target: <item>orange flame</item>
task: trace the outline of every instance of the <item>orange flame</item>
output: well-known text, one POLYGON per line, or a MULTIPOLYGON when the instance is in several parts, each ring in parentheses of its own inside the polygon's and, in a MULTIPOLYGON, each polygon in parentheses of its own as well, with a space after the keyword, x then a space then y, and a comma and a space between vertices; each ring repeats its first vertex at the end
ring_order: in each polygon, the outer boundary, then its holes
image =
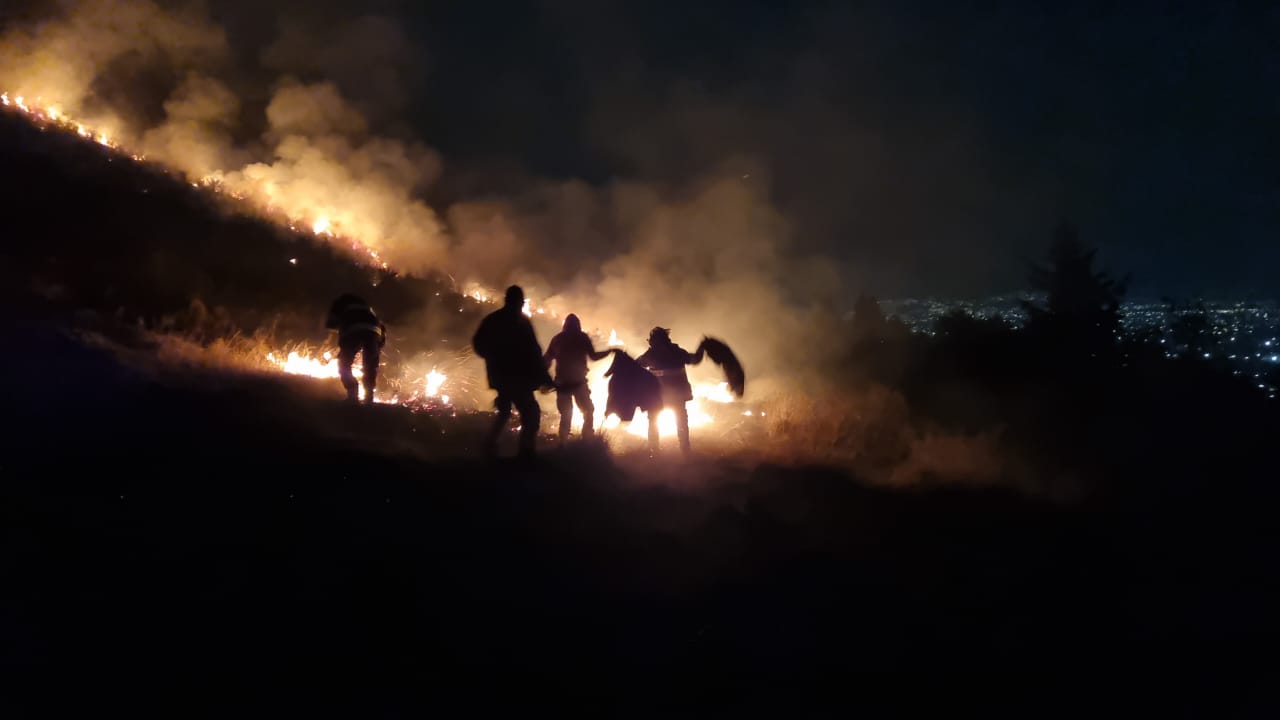
MULTIPOLYGON (((107 128, 94 128, 83 120, 72 117, 58 106, 41 104, 40 98, 29 102, 26 96, 0 92, 0 105, 20 112, 30 121, 40 126, 57 128, 94 142, 138 162, 146 162, 145 156, 123 150, 107 128)), ((268 365, 286 373, 321 379, 335 379, 339 376, 336 358, 329 351, 318 357, 295 350, 282 355, 272 352, 265 357, 268 365)), ((725 383, 694 383, 694 400, 687 404, 690 427, 700 427, 715 421, 707 409, 735 402, 725 383)), ((274 219, 294 230, 298 226, 309 227, 314 235, 333 237, 337 229, 330 217, 321 214, 311 219, 282 217, 270 201, 255 203, 255 208, 274 211, 274 219)), ((198 178, 192 185, 241 202, 251 202, 243 192, 224 189, 220 172, 198 178)), ((440 394, 447 382, 447 377, 434 368, 422 380, 422 390, 426 397, 438 398, 448 405, 450 396, 440 394)), ((377 250, 345 236, 353 250, 370 260, 373 266, 389 269, 377 250)), ((602 364, 589 375, 589 387, 596 398, 604 398, 608 392, 602 364)), ((676 433, 674 413, 665 409, 657 418, 661 436, 670 436, 676 433)), ((481 302, 489 303, 496 293, 474 284, 465 294, 481 302)), ((527 316, 541 314, 560 315, 556 310, 534 305, 527 297, 521 311, 527 316)), ((604 402, 597 402, 597 426, 610 429, 619 425, 617 417, 603 418, 604 402)), ((647 434, 647 423, 632 422, 627 429, 630 434, 642 436, 647 434)), ((610 330, 608 347, 624 347, 615 329, 610 330)), ((581 428, 582 417, 575 407, 573 421, 574 427, 581 428)), ((374 396, 376 402, 397 402, 397 398, 386 399, 374 396)), ((262 192, 269 198, 272 194, 272 187, 263 187, 262 192)), ((359 367, 352 369, 357 379, 363 375, 359 367)), ((298 260, 294 258, 288 261, 296 266, 298 260)))

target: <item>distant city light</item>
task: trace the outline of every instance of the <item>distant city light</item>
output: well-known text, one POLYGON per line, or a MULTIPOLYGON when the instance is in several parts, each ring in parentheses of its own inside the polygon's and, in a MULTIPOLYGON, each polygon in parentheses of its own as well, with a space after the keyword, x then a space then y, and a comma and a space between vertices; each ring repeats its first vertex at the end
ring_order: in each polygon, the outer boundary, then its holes
MULTIPOLYGON (((1151 299, 1128 299, 1120 307, 1120 330, 1117 335, 1121 342, 1143 342, 1144 336, 1153 336, 1148 342, 1162 346, 1159 356, 1171 359, 1194 357, 1226 364, 1228 372, 1239 377, 1255 377, 1255 383, 1264 380, 1258 370, 1265 368, 1270 371, 1280 364, 1280 304, 1275 301, 1250 302, 1240 301, 1205 301, 1197 308, 1184 307, 1171 309, 1167 302, 1151 299), (1199 337, 1191 344, 1182 342, 1175 329, 1182 319, 1203 320, 1202 329, 1186 328, 1199 337), (1254 344, 1253 352, 1227 343, 1254 344)), ((881 301, 880 306, 885 315, 903 323, 913 332, 926 337, 937 337, 935 321, 958 311, 979 319, 998 319, 1008 324, 1011 330, 1022 330, 1029 319, 1024 302, 1043 303, 1045 296, 1020 293, 1012 293, 979 300, 903 299, 881 301)), ((1269 384, 1263 389, 1270 395, 1276 395, 1276 388, 1269 384)))

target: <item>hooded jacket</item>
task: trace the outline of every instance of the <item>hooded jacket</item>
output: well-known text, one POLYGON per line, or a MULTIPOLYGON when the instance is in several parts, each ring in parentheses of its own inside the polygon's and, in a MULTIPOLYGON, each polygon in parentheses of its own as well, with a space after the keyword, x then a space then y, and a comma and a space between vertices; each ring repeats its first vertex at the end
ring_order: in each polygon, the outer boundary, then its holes
POLYGON ((381 322, 367 302, 359 296, 347 293, 337 298, 331 306, 326 322, 326 328, 338 331, 340 345, 358 336, 372 333, 378 337, 380 343, 385 342, 385 325, 381 322))
POLYGON ((581 325, 577 315, 569 314, 565 319, 562 331, 554 336, 549 343, 544 359, 549 368, 552 361, 556 363, 555 381, 559 386, 579 385, 587 380, 587 360, 600 360, 609 354, 608 350, 597 353, 589 336, 581 330, 581 325))

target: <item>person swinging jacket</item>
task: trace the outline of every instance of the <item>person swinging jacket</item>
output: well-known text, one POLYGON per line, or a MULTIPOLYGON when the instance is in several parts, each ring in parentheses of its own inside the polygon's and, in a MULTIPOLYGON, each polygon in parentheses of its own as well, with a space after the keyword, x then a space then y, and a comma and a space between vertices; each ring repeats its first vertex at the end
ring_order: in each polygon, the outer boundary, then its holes
MULTIPOLYGON (((668 328, 654 327, 648 337, 649 349, 635 360, 658 378, 661 388, 663 406, 674 411, 681 450, 687 454, 690 449, 688 415, 685 403, 693 399, 692 388, 685 369, 686 365, 701 363, 705 349, 700 345, 696 353, 690 353, 673 342, 670 338, 668 328)), ((648 432, 651 449, 657 450, 659 441, 656 418, 650 415, 648 432)))

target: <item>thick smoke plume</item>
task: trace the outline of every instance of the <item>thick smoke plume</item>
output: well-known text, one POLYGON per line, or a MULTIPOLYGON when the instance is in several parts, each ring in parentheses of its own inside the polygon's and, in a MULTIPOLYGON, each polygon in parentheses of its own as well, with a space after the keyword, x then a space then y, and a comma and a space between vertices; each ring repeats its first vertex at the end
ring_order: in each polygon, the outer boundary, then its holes
POLYGON ((405 40, 392 20, 376 16, 308 22, 308 14, 293 12, 276 24, 269 8, 260 9, 256 25, 276 28, 253 48, 234 32, 236 16, 200 5, 141 0, 83 0, 62 5, 55 15, 6 29, 1 45, 0 86, 102 128, 122 146, 179 170, 192 182, 208 183, 339 244, 355 241, 360 253, 405 273, 447 272, 460 282, 491 288, 520 281, 538 302, 559 313, 576 311, 604 334, 615 328, 634 348, 653 324, 671 327, 677 340, 693 346, 704 333, 720 336, 742 350, 756 375, 802 363, 820 334, 810 332, 819 309, 836 287, 835 275, 822 260, 797 261, 789 249, 789 225, 771 203, 766 169, 746 160, 706 168, 700 178, 666 187, 622 180, 603 186, 531 179, 521 193, 459 201, 439 215, 421 198, 442 176, 442 161, 432 149, 402 135, 384 133, 405 101, 405 40))
POLYGON ((651 326, 670 327, 674 339, 692 349, 704 333, 724 338, 750 359, 755 377, 780 371, 792 374, 825 350, 820 336, 836 318, 828 309, 839 285, 831 266, 820 258, 799 258, 791 251, 788 223, 771 204, 765 173, 750 163, 733 161, 683 186, 661 189, 645 184, 620 182, 594 192, 575 186, 544 187, 533 190, 540 202, 518 200, 506 205, 479 203, 454 207, 451 216, 465 228, 461 250, 480 257, 480 250, 469 245, 482 239, 486 247, 496 245, 503 251, 488 256, 490 264, 477 263, 494 283, 526 277, 535 295, 545 288, 545 304, 560 311, 577 311, 586 326, 607 335, 613 328, 632 349, 640 349, 651 326), (531 256, 523 252, 517 238, 549 251, 531 256), (541 209, 520 212, 520 205, 541 209))
MULTIPOLYGON (((748 401, 758 402, 779 396, 833 397, 820 368, 840 350, 841 282, 831 261, 801 252, 791 222, 775 204, 769 163, 759 157, 725 155, 682 177, 655 183, 623 178, 602 183, 528 178, 500 193, 448 193, 455 201, 437 211, 424 198, 450 180, 438 153, 406 132, 403 117, 414 65, 405 58, 409 45, 393 20, 376 16, 313 19, 308 5, 273 18, 270 2, 247 10, 142 0, 82 0, 60 4, 54 14, 11 24, 0 37, 0 88, 84 123, 123 148, 181 172, 190 182, 213 187, 376 264, 411 274, 448 273, 460 286, 488 295, 508 283, 520 283, 552 322, 572 311, 603 338, 615 330, 630 351, 641 352, 650 327, 669 327, 675 340, 691 350, 705 333, 728 341, 748 367, 748 401)), ((807 428, 815 455, 846 441, 848 402, 830 417, 832 432, 822 434, 813 408, 779 413, 775 435, 797 453, 799 427, 807 428)), ((903 412, 893 425, 908 447, 913 440, 903 412)), ((717 380, 709 362, 694 372, 695 380, 717 380)), ((538 324, 544 343, 553 323, 538 324)), ((450 377, 467 375, 461 366, 450 377)))
MULTIPOLYGON (((360 42, 353 44, 336 37, 326 53, 309 53, 292 25, 285 24, 275 43, 249 55, 259 60, 246 68, 227 33, 201 4, 170 6, 147 0, 86 0, 62 5, 54 16, 7 29, 0 43, 0 85, 14 96, 24 96, 83 122, 128 149, 183 172, 190 181, 214 184, 266 211, 306 225, 331 238, 354 241, 360 252, 405 272, 422 273, 448 265, 447 236, 435 212, 416 196, 440 176, 440 161, 434 152, 418 142, 374 133, 364 112, 315 70, 336 64, 333 55, 346 47, 364 47, 394 32, 394 26, 371 19, 349 26, 360 42)), ((378 68, 365 66, 375 88, 388 82, 378 68)))

